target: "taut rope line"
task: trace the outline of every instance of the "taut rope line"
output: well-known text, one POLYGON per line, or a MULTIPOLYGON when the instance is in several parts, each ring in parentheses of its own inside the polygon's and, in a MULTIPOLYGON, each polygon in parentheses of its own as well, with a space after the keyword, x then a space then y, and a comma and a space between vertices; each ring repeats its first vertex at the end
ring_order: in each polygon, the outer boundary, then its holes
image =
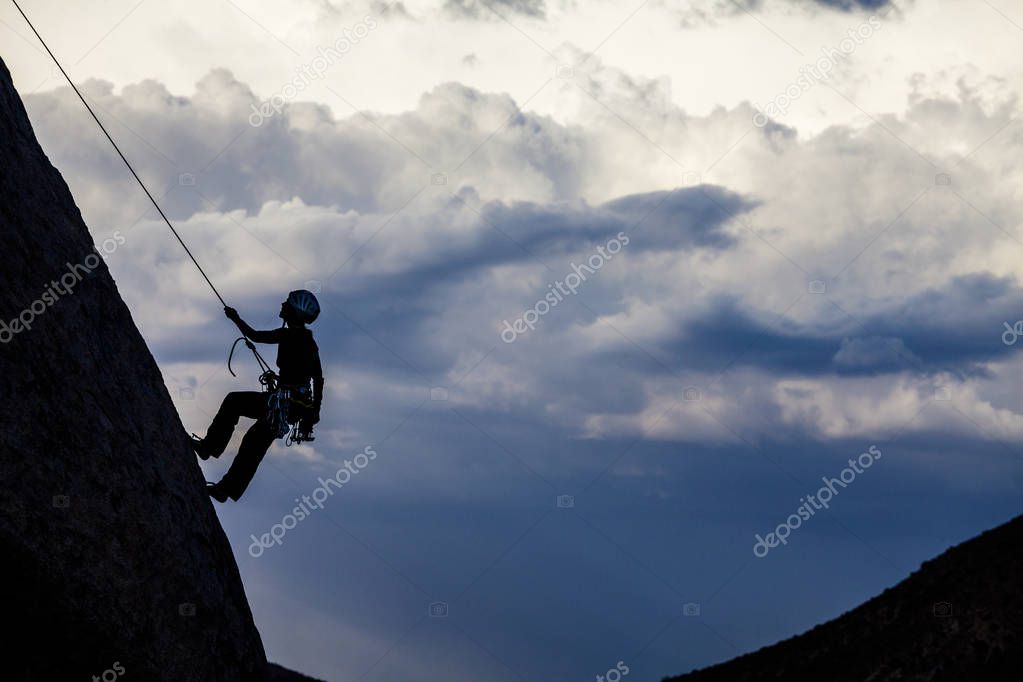
POLYGON ((11 1, 45 49, 99 127, 159 213, 185 251, 222 304, 226 307, 226 303, 214 285, 155 199, 107 130, 69 76, 16 0, 11 1))

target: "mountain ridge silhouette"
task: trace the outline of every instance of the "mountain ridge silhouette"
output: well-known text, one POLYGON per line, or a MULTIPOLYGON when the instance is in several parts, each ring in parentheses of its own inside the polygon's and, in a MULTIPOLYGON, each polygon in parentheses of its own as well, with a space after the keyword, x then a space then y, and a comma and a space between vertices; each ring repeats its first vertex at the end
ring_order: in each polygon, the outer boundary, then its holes
POLYGON ((664 682, 797 682, 805 680, 840 682, 1008 682, 1019 679, 1023 653, 1023 515, 957 545, 925 563, 906 579, 844 614, 799 635, 726 662, 678 676, 664 678, 664 682))

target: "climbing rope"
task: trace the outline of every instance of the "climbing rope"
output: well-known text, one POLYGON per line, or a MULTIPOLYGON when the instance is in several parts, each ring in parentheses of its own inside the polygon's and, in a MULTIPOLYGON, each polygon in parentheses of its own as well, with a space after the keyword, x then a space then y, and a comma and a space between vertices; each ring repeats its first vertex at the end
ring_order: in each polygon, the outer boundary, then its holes
POLYGON ((265 385, 262 377, 269 373, 273 374, 272 369, 258 351, 253 343, 245 337, 241 336, 236 339, 232 345, 228 359, 228 369, 232 376, 237 376, 233 371, 231 364, 236 346, 240 342, 244 342, 247 347, 252 351, 260 367, 262 373, 261 378, 261 383, 265 385))
POLYGON ((215 295, 226 308, 226 303, 214 285, 149 190, 86 100, 68 75, 59 61, 16 0, 12 0, 12 2, 74 91, 145 193, 187 254, 198 269, 215 295))
MULTIPOLYGON (((290 423, 290 402, 294 399, 290 388, 279 386, 278 377, 250 340, 242 336, 235 340, 231 348, 228 359, 228 369, 232 376, 237 376, 231 367, 231 363, 235 349, 240 340, 252 351, 260 367, 261 373, 259 381, 268 396, 268 419, 274 432, 278 438, 287 435, 286 445, 298 442, 314 440, 310 434, 300 430, 298 423, 290 423)), ((99 118, 67 73, 59 61, 16 0, 11 0, 14 5, 98 126, 101 130, 200 273, 222 305, 227 306, 226 302, 154 197, 99 118)), ((302 400, 295 400, 301 404, 302 400)))
MULTIPOLYGON (((16 0, 11 0, 14 5, 65 78, 88 112, 106 137, 184 250, 196 267, 222 305, 227 306, 225 301, 150 191, 75 84, 71 79, 59 61, 16 0)), ((262 371, 260 382, 266 387, 268 377, 267 373, 273 374, 269 366, 251 341, 241 336, 232 347, 228 362, 228 368, 232 376, 237 376, 231 368, 231 357, 239 340, 244 340, 248 348, 253 352, 262 371)))

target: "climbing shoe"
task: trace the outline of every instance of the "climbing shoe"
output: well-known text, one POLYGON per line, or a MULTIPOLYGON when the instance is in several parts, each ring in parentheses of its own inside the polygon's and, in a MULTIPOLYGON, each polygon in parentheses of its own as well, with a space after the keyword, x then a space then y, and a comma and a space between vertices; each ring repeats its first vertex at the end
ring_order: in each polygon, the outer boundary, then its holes
POLYGON ((190 438, 190 443, 192 448, 200 459, 205 460, 209 459, 210 455, 204 447, 203 439, 193 433, 190 438))
POLYGON ((206 490, 209 496, 220 503, 226 502, 229 496, 227 492, 218 484, 207 482, 206 490))

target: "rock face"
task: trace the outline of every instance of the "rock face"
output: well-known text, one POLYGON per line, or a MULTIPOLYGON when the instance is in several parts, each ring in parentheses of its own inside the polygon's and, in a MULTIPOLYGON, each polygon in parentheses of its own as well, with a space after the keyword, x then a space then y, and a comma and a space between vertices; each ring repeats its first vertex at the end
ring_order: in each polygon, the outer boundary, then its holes
POLYGON ((0 390, 4 400, 0 448, 0 555, 4 568, 0 586, 5 626, 4 680, 138 679, 194 682, 307 679, 267 664, 261 640, 254 624, 231 549, 205 492, 203 479, 159 371, 94 244, 65 182, 40 149, 6 66, 0 60, 0 235, 4 256, 0 274, 0 390))
POLYGON ((953 548, 925 564, 907 579, 853 610, 806 633, 737 659, 683 676, 668 678, 671 682, 748 682, 822 680, 833 682, 1000 682, 1020 679, 1023 652, 1023 516, 953 548))

